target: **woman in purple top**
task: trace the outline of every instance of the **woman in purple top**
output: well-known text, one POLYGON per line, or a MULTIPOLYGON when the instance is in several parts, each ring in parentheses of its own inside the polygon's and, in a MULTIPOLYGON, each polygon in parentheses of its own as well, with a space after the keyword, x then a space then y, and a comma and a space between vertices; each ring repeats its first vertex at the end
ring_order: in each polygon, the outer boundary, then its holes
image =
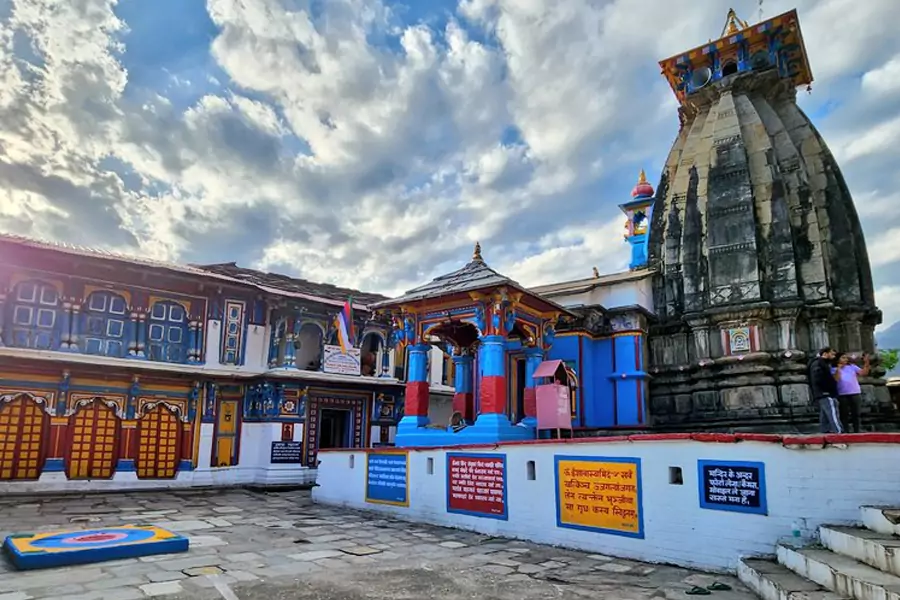
POLYGON ((846 431, 850 433, 851 425, 854 433, 860 433, 860 414, 861 392, 858 376, 868 376, 870 367, 868 355, 864 355, 864 364, 862 368, 850 362, 850 357, 843 353, 838 356, 838 365, 833 370, 835 379, 837 383, 840 418, 846 431))

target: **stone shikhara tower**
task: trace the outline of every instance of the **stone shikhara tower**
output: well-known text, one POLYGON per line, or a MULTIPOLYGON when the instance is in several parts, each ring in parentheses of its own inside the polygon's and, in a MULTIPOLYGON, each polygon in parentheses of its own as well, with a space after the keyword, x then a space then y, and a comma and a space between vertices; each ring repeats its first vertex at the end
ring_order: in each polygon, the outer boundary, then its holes
MULTIPOLYGON (((654 304, 659 319, 651 331, 651 410, 656 425, 691 429, 793 431, 816 426, 806 378, 807 363, 816 350, 827 345, 853 353, 874 352, 874 329, 882 317, 875 305, 870 267, 863 235, 850 193, 835 159, 812 123, 796 104, 797 88, 811 85, 812 76, 795 10, 749 27, 730 10, 722 38, 659 63, 680 102, 681 129, 668 157, 653 205, 648 261, 654 270, 654 304)), ((873 379, 864 384, 866 411, 876 413, 874 421, 891 421, 890 404, 885 388, 873 379)))

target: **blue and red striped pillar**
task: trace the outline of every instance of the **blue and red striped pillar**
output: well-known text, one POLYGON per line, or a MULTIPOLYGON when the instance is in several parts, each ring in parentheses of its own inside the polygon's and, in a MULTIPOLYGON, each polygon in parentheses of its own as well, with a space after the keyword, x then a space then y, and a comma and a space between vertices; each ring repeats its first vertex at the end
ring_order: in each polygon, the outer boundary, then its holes
POLYGON ((406 388, 405 407, 404 417, 401 421, 401 425, 415 425, 416 427, 428 424, 429 396, 429 385, 427 375, 427 355, 431 347, 426 344, 408 346, 408 368, 406 388))
POLYGON ((525 354, 526 361, 525 368, 525 377, 526 379, 524 393, 524 410, 525 416, 521 423, 530 427, 537 427, 536 383, 533 376, 538 367, 544 361, 544 350, 538 347, 526 349, 525 354))
POLYGON ((454 378, 455 390, 452 407, 454 412, 459 412, 463 417, 466 422, 470 423, 474 421, 475 417, 475 410, 473 398, 473 371, 474 357, 471 355, 454 355, 453 360, 455 367, 455 376, 454 378))
POLYGON ((481 367, 480 404, 480 415, 486 415, 501 414, 505 415, 507 406, 507 387, 505 367, 505 337, 500 335, 488 335, 482 337, 479 352, 479 362, 481 367))

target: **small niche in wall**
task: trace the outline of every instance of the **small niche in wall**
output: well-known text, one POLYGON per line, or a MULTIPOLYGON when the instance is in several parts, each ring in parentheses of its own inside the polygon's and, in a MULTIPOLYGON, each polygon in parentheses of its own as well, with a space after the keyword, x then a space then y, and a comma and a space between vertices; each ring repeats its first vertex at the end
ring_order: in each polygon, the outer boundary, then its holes
POLYGON ((535 461, 531 460, 526 462, 527 475, 527 479, 531 481, 536 480, 536 472, 535 461))
POLYGON ((683 485, 683 477, 682 468, 680 467, 671 466, 669 469, 669 484, 674 485, 683 485))
POLYGON ((428 475, 433 475, 434 471, 434 459, 432 458, 427 458, 426 466, 428 475))
POLYGON ((351 454, 349 457, 349 468, 352 469, 355 467, 355 455, 351 454))

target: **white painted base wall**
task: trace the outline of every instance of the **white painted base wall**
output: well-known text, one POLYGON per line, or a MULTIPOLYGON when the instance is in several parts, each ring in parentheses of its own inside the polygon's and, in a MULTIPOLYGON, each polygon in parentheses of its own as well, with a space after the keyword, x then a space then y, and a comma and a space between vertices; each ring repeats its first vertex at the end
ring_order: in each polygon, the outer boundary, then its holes
MULTIPOLYGON (((281 423, 248 423, 244 422, 241 429, 240 453, 238 466, 213 468, 209 467, 212 451, 214 425, 205 423, 201 424, 198 466, 192 471, 180 471, 175 479, 157 480, 138 479, 136 472, 116 472, 111 480, 68 480, 64 472, 44 472, 38 481, 0 482, 0 494, 16 494, 120 491, 129 490, 174 489, 197 487, 223 487, 243 485, 301 485, 315 483, 316 470, 293 464, 270 464, 271 442, 281 440, 281 423)), ((294 426, 294 441, 303 441, 303 423, 294 426)))
POLYGON ((550 444, 514 444, 463 450, 472 453, 499 453, 507 456, 507 493, 508 521, 447 512, 446 449, 410 449, 409 454, 409 507, 366 503, 366 451, 324 451, 319 453, 318 486, 312 491, 315 502, 378 511, 409 520, 472 530, 488 534, 535 541, 650 562, 668 563, 714 571, 735 571, 740 557, 773 554, 778 540, 792 535, 792 523, 798 522, 804 537, 813 537, 820 524, 854 524, 860 520, 860 505, 896 505, 900 499, 900 479, 897 475, 898 444, 857 443, 837 446, 786 446, 772 442, 708 443, 691 440, 669 441, 635 441, 550 444), (641 459, 644 539, 557 527, 554 455, 610 457, 635 457, 641 459), (755 461, 765 463, 768 516, 699 508, 698 460, 755 461), (683 485, 670 484, 670 467, 681 467, 683 485), (527 461, 535 461, 535 478, 529 481, 527 461))

